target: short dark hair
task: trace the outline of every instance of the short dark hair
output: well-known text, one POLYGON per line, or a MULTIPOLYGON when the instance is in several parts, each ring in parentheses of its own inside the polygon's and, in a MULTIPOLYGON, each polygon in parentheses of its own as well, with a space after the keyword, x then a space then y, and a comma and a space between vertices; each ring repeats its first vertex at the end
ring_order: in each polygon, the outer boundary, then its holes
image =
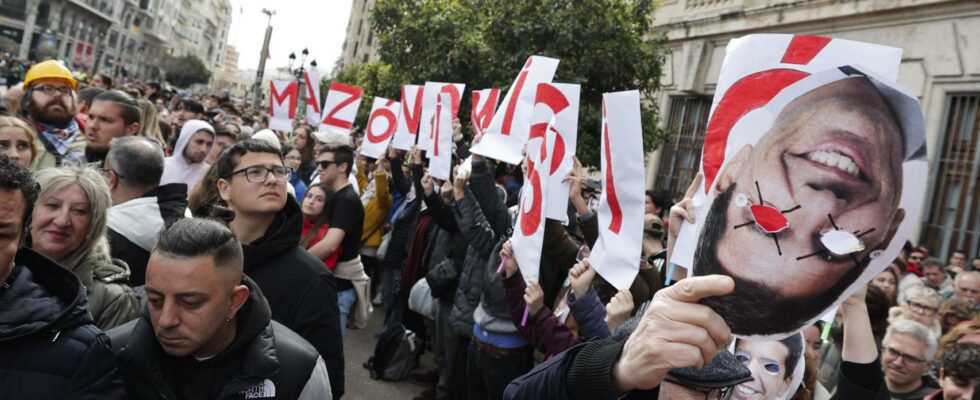
POLYGON ((162 88, 160 84, 157 82, 148 82, 146 86, 153 88, 156 92, 160 92, 162 88))
POLYGON ((243 270, 243 251, 240 243, 229 227, 215 220, 199 218, 185 218, 177 221, 168 228, 161 231, 156 246, 153 251, 174 258, 192 258, 210 255, 216 267, 222 268, 226 267, 233 268, 239 272, 243 270))
POLYGON ((223 111, 229 114, 235 115, 236 116, 240 116, 240 111, 231 103, 229 102, 225 102, 220 104, 219 108, 223 111))
POLYGON ((40 186, 34 179, 31 171, 16 163, 11 161, 6 154, 0 154, 0 188, 8 190, 19 190, 24 197, 25 203, 25 210, 22 220, 21 232, 22 236, 28 232, 35 203, 38 197, 40 190, 40 186))
POLYGON ((778 341, 788 348, 788 354, 785 361, 784 379, 791 378, 797 364, 800 360, 803 354, 803 339, 801 333, 797 333, 778 341))
POLYGON ((181 109, 193 112, 199 114, 204 114, 205 110, 203 104, 195 100, 189 98, 181 100, 181 109))
POLYGON ((121 108, 121 116, 127 126, 133 123, 141 123, 142 113, 139 105, 133 97, 124 92, 116 90, 104 91, 93 98, 92 103, 101 101, 112 102, 121 108))
POLYGON ((230 138, 237 141, 239 137, 238 135, 228 128, 228 124, 218 123, 214 123, 213 126, 215 138, 222 136, 230 138))
POLYGON ((110 149, 108 153, 109 167, 129 186, 150 188, 159 186, 164 167, 164 159, 162 151, 157 143, 145 137, 137 136, 126 136, 113 139, 110 143, 110 149))
POLYGON ((93 101, 94 98, 104 92, 106 90, 96 87, 88 87, 78 92, 78 100, 83 101, 90 105, 93 101))
POLYGON ((725 319, 732 332, 745 335, 770 335, 790 332, 802 326, 808 321, 817 317, 837 299, 862 273, 870 262, 870 257, 866 257, 854 267, 847 270, 842 277, 824 292, 796 298, 786 298, 778 295, 771 287, 735 276, 725 269, 717 254, 719 244, 724 233, 727 229, 727 213, 737 185, 733 183, 713 201, 707 215, 696 247, 692 272, 694 276, 717 274, 728 275, 734 280, 737 290, 728 295, 704 298, 699 303, 709 306, 725 319))
POLYGON ((93 78, 97 77, 101 77, 101 78, 105 83, 107 87, 112 88, 112 78, 106 74, 102 73, 98 73, 93 76, 93 78))
POLYGON ((274 154, 282 160, 282 155, 279 149, 266 141, 253 139, 247 139, 236 143, 226 148, 219 157, 217 161, 217 175, 219 179, 230 179, 238 166, 241 157, 248 153, 265 153, 274 154))
POLYGON ((921 262, 920 268, 924 271, 927 268, 937 268, 943 271, 945 264, 941 261, 939 259, 930 257, 921 262))
POLYGON ((953 375, 960 379, 969 380, 980 378, 980 344, 970 343, 956 343, 950 349, 946 351, 942 358, 942 367, 945 376, 953 375))
POLYGON ((967 255, 966 251, 962 249, 954 249, 953 251, 952 249, 951 255, 954 254, 959 253, 966 257, 967 255))
POLYGON ((329 144, 321 146, 321 153, 330 153, 334 154, 334 161, 338 167, 342 164, 347 164, 347 176, 349 177, 353 167, 354 153, 354 148, 348 145, 337 145, 329 144))

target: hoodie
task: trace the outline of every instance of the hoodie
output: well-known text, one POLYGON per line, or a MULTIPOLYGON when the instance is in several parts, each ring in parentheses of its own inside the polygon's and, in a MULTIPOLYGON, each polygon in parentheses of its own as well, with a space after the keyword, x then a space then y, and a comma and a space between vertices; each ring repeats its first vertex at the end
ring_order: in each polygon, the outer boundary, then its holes
POLYGON ((205 130, 214 134, 214 129, 209 123, 199 120, 189 120, 182 127, 173 151, 173 155, 165 159, 163 174, 160 181, 160 185, 165 185, 171 183, 183 183, 189 188, 194 188, 204 175, 210 166, 207 162, 190 163, 185 158, 183 153, 192 137, 198 131, 205 130))
POLYGON ((112 357, 109 338, 94 325, 83 286, 77 277, 54 262, 27 248, 21 248, 17 254, 11 275, 0 290, 0 365, 3 371, 0 375, 0 399, 122 399, 127 397, 112 357))
POLYGON ((147 308, 143 309, 141 318, 109 332, 122 377, 132 398, 147 399, 235 399, 243 398, 280 399, 313 399, 330 398, 329 387, 324 366, 313 346, 282 325, 272 321, 269 306, 257 285, 246 276, 241 283, 250 289, 248 300, 235 316, 237 324, 235 338, 226 348, 213 357, 203 360, 192 357, 175 357, 167 355, 157 341, 147 308))
POLYGON ((299 205, 290 197, 282 210, 278 212, 263 236, 243 247, 245 273, 255 281, 263 292, 270 306, 273 318, 312 343, 325 361, 330 378, 330 383, 334 398, 340 398, 344 391, 344 359, 336 285, 333 275, 321 261, 299 246, 303 217, 299 205))
POLYGON ((187 205, 187 185, 175 183, 157 187, 145 193, 142 197, 130 200, 110 207, 107 214, 107 236, 113 258, 117 258, 128 264, 131 274, 129 283, 133 286, 143 285, 145 281, 145 271, 147 262, 161 230, 184 216, 187 205))

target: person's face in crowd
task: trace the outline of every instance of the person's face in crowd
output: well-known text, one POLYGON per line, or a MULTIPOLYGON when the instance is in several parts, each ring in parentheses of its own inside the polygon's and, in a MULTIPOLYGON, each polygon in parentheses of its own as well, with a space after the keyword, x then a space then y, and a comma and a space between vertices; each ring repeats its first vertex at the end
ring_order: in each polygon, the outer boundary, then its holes
POLYGON ((127 125, 122 116, 123 108, 114 102, 108 101, 95 101, 89 110, 88 117, 88 122, 86 126, 87 147, 103 153, 108 152, 109 148, 109 143, 113 138, 138 134, 140 126, 138 121, 127 125))
POLYGON ((322 189, 316 186, 314 186, 307 191, 301 207, 304 215, 311 218, 315 218, 321 214, 325 206, 326 196, 322 189))
POLYGON ((79 185, 73 183, 46 197, 38 199, 33 212, 33 220, 31 228, 32 248, 47 257, 57 262, 61 261, 69 254, 77 249, 85 239, 87 230, 92 217, 87 196, 79 185))
POLYGON ((208 97, 204 99, 204 106, 206 110, 210 110, 218 107, 219 103, 215 98, 211 97, 208 97))
POLYGON ((821 345, 822 343, 820 339, 821 333, 820 328, 813 324, 805 326, 802 332, 806 346, 811 350, 817 364, 819 364, 820 352, 821 345))
POLYGON ((938 307, 939 305, 935 299, 924 297, 910 297, 906 302, 904 315, 907 317, 928 327, 932 327, 937 318, 938 307))
POLYGON ((302 161, 302 157, 299 151, 295 148, 294 148, 288 152, 285 157, 285 165, 291 168, 294 172, 298 172, 300 169, 302 161))
POLYGON ((959 324, 965 321, 969 320, 961 317, 954 313, 947 313, 944 314, 941 322, 941 326, 943 334, 947 333, 951 329, 955 327, 959 324))
POLYGON ((248 288, 239 284, 241 277, 230 267, 215 267, 212 256, 204 256, 189 258, 175 258, 153 251, 147 264, 146 275, 146 290, 149 315, 157 339, 166 354, 176 357, 192 356, 207 357, 215 355, 222 351, 234 337, 234 324, 229 323, 248 297, 248 288))
POLYGON ((14 162, 24 167, 29 169, 32 162, 32 157, 30 145, 30 138, 24 129, 12 126, 0 127, 0 153, 5 154, 14 162))
POLYGON ((43 78, 32 83, 31 102, 28 106, 27 111, 30 116, 39 122, 59 126, 68 125, 74 117, 77 109, 72 90, 66 81, 59 79, 43 78))
POLYGON ((739 385, 735 387, 733 398, 739 400, 773 400, 784 394, 792 381, 792 373, 787 373, 786 359, 789 355, 789 348, 777 341, 756 341, 738 340, 735 354, 736 358, 752 371, 753 380, 739 385))
POLYGON ((23 220, 27 205, 23 194, 17 189, 12 189, 0 188, 0 277, 5 281, 9 275, 13 267, 15 255, 20 246, 23 229, 23 220))
POLYGON ((967 262, 966 255, 962 252, 958 251, 954 251, 951 256, 949 260, 949 265, 954 266, 962 267, 966 266, 966 260, 967 262))
POLYGON ((21 88, 16 86, 8 89, 5 93, 3 98, 4 104, 8 111, 12 114, 16 114, 20 108, 21 102, 25 91, 21 88))
POLYGON ((909 262, 915 263, 919 263, 921 262, 925 259, 926 255, 924 253, 920 251, 915 250, 910 253, 909 258, 909 262))
POLYGON ((882 344, 882 366, 886 380, 892 386, 900 386, 909 385, 920 379, 925 372, 929 370, 930 365, 926 357, 926 344, 920 341, 911 335, 897 332, 889 336, 889 341, 882 344))
POLYGON ((875 286, 882 290, 889 298, 893 298, 897 289, 897 283, 893 274, 891 270, 885 270, 879 274, 872 280, 870 284, 875 286))
POLYGON ((651 197, 649 195, 645 195, 644 215, 645 214, 657 214, 656 210, 657 208, 651 197))
POLYGON ((931 266, 923 268, 923 275, 929 283, 938 288, 945 280, 946 276, 941 267, 937 266, 931 266))
POLYGON ((108 84, 105 80, 101 75, 97 75, 93 78, 92 82, 93 86, 104 90, 110 90, 110 88, 108 84))
POLYGON ((943 396, 942 400, 969 400, 973 399, 974 393, 978 393, 978 385, 980 385, 980 378, 968 379, 951 374, 947 374, 944 369, 940 369, 940 386, 942 390, 943 396))
POLYGON ((195 112, 191 110, 185 109, 182 107, 177 113, 177 121, 178 125, 183 125, 187 121, 193 119, 201 119, 202 115, 195 112))
POLYGON ((873 250, 885 249, 904 217, 904 211, 898 208, 902 184, 902 134, 889 108, 870 82, 857 79, 845 79, 813 90, 794 100, 782 110, 768 133, 754 146, 746 145, 732 158, 716 181, 719 193, 735 185, 736 194, 727 210, 727 227, 718 245, 717 260, 730 260, 725 272, 744 280, 762 282, 780 296, 795 298, 820 294, 828 290, 856 265, 855 260, 865 260, 873 250), (771 235, 765 234, 751 225, 738 229, 732 228, 753 219, 748 206, 738 207, 735 198, 745 196, 750 204, 766 204, 781 210, 798 209, 784 214, 789 223, 789 228, 775 235, 782 252, 781 256, 771 235), (820 241, 821 233, 834 229, 834 222, 843 230, 860 233, 865 249, 845 257, 831 257, 820 241))
POLYGON ((214 135, 205 130, 200 130, 202 131, 195 132, 184 149, 183 154, 188 163, 198 163, 204 161, 206 158, 214 141, 214 135))
POLYGON ((661 383, 658 398, 662 399, 693 400, 711 400, 722 399, 721 389, 714 389, 700 388, 698 389, 690 388, 680 384, 671 382, 669 378, 661 383))
POLYGON ((235 143, 234 139, 230 137, 222 135, 215 135, 213 143, 205 160, 210 164, 214 164, 226 147, 231 146, 231 145, 235 143))
POLYGON ((322 152, 316 159, 319 164, 320 162, 320 181, 329 185, 333 185, 336 180, 342 177, 345 172, 341 170, 341 168, 335 161, 335 153, 331 152, 322 152), (327 165, 322 165, 327 162, 327 165))
POLYGON ((980 277, 975 273, 968 273, 970 274, 965 274, 958 278, 954 283, 954 296, 965 299, 974 305, 980 303, 980 277))
POLYGON ((299 149, 304 149, 309 141, 309 132, 304 128, 298 128, 294 130, 295 135, 292 140, 292 144, 294 148, 299 149))
POLYGON ((246 171, 253 167, 263 167, 267 168, 284 167, 280 157, 271 153, 255 153, 249 152, 241 157, 235 171, 243 171, 227 179, 219 179, 218 184, 219 192, 222 198, 230 204, 236 213, 250 215, 266 215, 280 211, 284 207, 287 198, 285 181, 280 181, 266 169, 264 177, 261 181, 252 182, 248 179, 246 171))

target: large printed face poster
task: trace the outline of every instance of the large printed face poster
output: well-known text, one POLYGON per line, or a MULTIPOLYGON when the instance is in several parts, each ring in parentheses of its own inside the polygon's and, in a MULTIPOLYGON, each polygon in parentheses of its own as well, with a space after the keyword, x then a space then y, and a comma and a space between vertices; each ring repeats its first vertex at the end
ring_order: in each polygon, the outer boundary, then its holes
POLYGON ((733 333, 741 338, 780 339, 814 321, 884 269, 900 250, 919 216, 927 169, 923 116, 917 99, 893 84, 900 58, 899 49, 834 39, 783 35, 755 35, 735 40, 729 46, 706 134, 701 167, 704 178, 696 199, 696 223, 683 225, 671 261, 692 271, 694 275, 725 274, 735 279, 735 291, 729 295, 702 300, 725 318, 733 333), (751 62, 768 59, 768 65, 751 62), (872 67, 860 65, 867 59, 872 67))
POLYGON ((757 341, 737 340, 732 351, 736 359, 751 371, 753 380, 734 386, 732 400, 786 400, 792 397, 797 391, 802 382, 805 369, 805 347, 802 335, 798 333, 779 340, 761 340, 757 341))

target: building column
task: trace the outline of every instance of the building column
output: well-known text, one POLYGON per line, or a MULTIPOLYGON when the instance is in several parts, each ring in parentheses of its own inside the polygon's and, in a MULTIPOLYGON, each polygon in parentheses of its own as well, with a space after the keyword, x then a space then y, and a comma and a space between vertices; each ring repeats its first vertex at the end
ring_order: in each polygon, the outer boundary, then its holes
POLYGON ((28 0, 26 7, 26 17, 24 26, 24 30, 18 56, 21 59, 27 59, 29 55, 30 47, 35 28, 35 24, 40 4, 40 0, 28 0))
POLYGON ((69 38, 69 34, 73 28, 75 21, 74 16, 69 16, 69 18, 66 18, 67 23, 64 29, 59 29, 58 33, 61 37, 58 50, 59 57, 65 57, 66 49, 68 45, 69 38))

